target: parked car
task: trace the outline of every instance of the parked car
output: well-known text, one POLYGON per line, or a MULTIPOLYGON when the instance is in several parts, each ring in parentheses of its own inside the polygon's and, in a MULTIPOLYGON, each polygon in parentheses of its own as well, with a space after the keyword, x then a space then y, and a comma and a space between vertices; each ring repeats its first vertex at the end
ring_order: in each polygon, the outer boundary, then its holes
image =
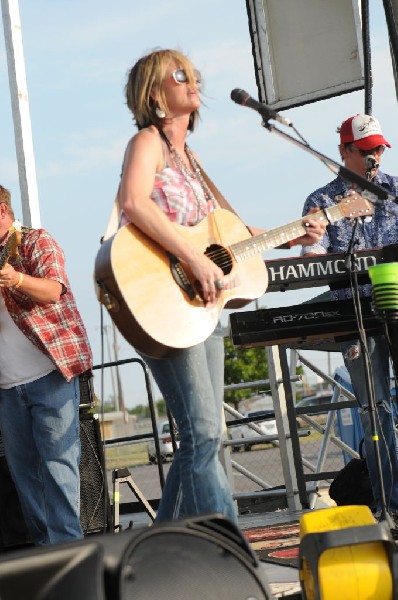
MULTIPOLYGON (((311 406, 318 406, 324 404, 330 404, 332 400, 333 395, 333 391, 324 391, 316 394, 305 397, 301 400, 295 404, 295 408, 308 407, 308 412, 305 412, 305 414, 310 416, 314 421, 321 425, 326 425, 327 416, 329 411, 327 410, 320 412, 311 412, 311 406)), ((298 428, 309 427, 309 425, 300 415, 296 415, 296 422, 298 428)), ((344 396, 341 396, 340 400, 344 400, 344 396)))
MULTIPOLYGON (((255 431, 247 424, 235 425, 237 426, 232 425, 229 432, 231 440, 241 440, 247 438, 254 438, 260 434, 255 431)), ((278 435, 275 417, 274 418, 257 421, 256 419, 253 423, 262 429, 263 435, 278 435)), ((265 417, 274 416, 274 412, 273 408, 263 410, 249 411, 244 413, 243 416, 253 419, 260 416, 265 417)), ((242 448, 246 451, 250 451, 256 442, 248 442, 243 445, 232 446, 232 452, 239 452, 242 448)), ((261 443, 265 442, 257 442, 261 443)))
MULTIPOLYGON (((157 429, 158 431, 160 451, 162 462, 167 462, 167 460, 173 458, 173 448, 171 435, 170 430, 170 425, 168 421, 164 421, 159 424, 157 429)), ((154 438, 147 443, 148 460, 152 464, 156 464, 157 462, 155 443, 154 438)), ((179 445, 178 436, 176 433, 176 440, 177 448, 179 445)))

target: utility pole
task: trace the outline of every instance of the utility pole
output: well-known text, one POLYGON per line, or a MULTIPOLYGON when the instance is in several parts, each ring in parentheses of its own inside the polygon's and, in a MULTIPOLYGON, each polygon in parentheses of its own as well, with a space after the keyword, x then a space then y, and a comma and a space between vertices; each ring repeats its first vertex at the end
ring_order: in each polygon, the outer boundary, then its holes
MULTIPOLYGON (((118 410, 125 412, 125 408, 123 392, 121 382, 120 374, 118 364, 115 368, 117 386, 118 400, 118 410)), ((112 322, 113 335, 113 339, 114 357, 115 362, 118 362, 118 352, 117 335, 117 331, 114 323, 112 322)))
MULTIPOLYGON (((112 386, 113 395, 115 406, 115 411, 119 411, 119 398, 116 385, 116 380, 115 375, 116 371, 114 367, 110 367, 112 386)), ((111 363, 113 360, 110 344, 109 335, 108 336, 109 330, 109 326, 105 325, 103 327, 103 333, 105 337, 107 345, 108 358, 111 363)))

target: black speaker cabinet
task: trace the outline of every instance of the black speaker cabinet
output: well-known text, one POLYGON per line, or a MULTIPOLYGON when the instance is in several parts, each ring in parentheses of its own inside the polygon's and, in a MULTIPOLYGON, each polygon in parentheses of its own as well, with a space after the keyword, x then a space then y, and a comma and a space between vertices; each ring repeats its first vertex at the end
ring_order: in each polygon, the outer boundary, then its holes
MULTIPOLYGON (((98 416, 82 412, 80 416, 80 429, 81 451, 80 467, 81 487, 81 509, 80 516, 81 524, 84 534, 108 531, 112 529, 112 519, 105 467, 105 463, 100 431, 98 416)), ((10 475, 7 463, 4 455, 1 451, 1 441, 0 444, 0 549, 22 546, 32 543, 24 522, 16 490, 10 475)))
POLYGON ((81 486, 80 503, 80 520, 84 534, 110 530, 112 526, 111 508, 108 490, 104 456, 98 415, 81 412, 80 417, 80 435, 81 447, 80 470, 81 486))
POLYGON ((11 478, 7 463, 4 454, 0 454, 0 549, 5 549, 11 547, 23 546, 32 543, 25 524, 15 486, 11 478))
POLYGON ((267 600, 273 598, 264 573, 257 558, 238 529, 220 514, 207 516, 128 530, 118 533, 107 533, 69 544, 55 545, 50 548, 36 548, 13 552, 0 558, 0 600, 11 600, 28 597, 32 600, 125 600, 237 600, 267 600))
POLYGON ((1 600, 93 600, 104 600, 103 565, 102 549, 98 543, 85 541, 59 545, 35 547, 23 550, 14 550, 0 556, 0 594, 1 600))

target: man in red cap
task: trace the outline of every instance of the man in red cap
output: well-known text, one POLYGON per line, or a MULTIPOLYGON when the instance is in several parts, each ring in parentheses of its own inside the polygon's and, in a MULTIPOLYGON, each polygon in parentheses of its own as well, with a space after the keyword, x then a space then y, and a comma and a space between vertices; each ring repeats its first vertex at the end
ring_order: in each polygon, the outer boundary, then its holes
POLYGON ((362 114, 358 114, 344 121, 338 130, 340 133, 340 137, 341 143, 348 144, 356 143, 354 144, 362 150, 367 151, 382 145, 390 147, 391 146, 384 137, 382 133, 379 121, 372 116, 362 114))
MULTIPOLYGON (((376 177, 380 159, 386 147, 392 147, 383 135, 378 120, 371 116, 362 114, 359 114, 344 121, 338 130, 340 134, 340 143, 339 148, 341 157, 344 161, 347 168, 362 176, 372 180, 376 177)), ((380 183, 385 186, 378 176, 376 183, 380 183)))
MULTIPOLYGON (((384 335, 367 336, 367 344, 371 365, 371 377, 374 383, 376 410, 375 416, 377 423, 382 472, 387 509, 397 523, 398 512, 398 448, 391 401, 389 348, 384 335)), ((347 168, 357 174, 372 181, 385 189, 395 198, 398 194, 398 178, 380 172, 379 167, 385 147, 391 147, 382 132, 378 120, 369 115, 359 114, 345 120, 337 130, 340 134, 339 152, 347 168)), ((392 200, 386 200, 382 206, 377 206, 374 215, 359 219, 355 230, 352 222, 347 219, 329 225, 323 238, 313 245, 303 247, 303 254, 346 253, 352 241, 354 250, 377 248, 398 243, 398 205, 392 200)), ((368 406, 369 405, 365 364, 361 345, 358 339, 341 343, 341 349, 356 397, 361 408, 361 421, 363 428, 367 462, 378 511, 381 511, 381 497, 368 406)), ((302 214, 306 214, 315 207, 324 209, 334 205, 354 186, 340 176, 308 196, 302 214)), ((330 290, 331 300, 344 300, 352 298, 352 288, 330 290)), ((362 297, 372 295, 372 285, 361 285, 359 290, 362 297)))

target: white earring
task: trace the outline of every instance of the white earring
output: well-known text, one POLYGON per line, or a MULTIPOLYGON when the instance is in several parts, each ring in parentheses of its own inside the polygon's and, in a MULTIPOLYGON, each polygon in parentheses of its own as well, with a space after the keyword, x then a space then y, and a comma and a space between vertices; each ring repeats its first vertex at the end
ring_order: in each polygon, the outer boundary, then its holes
POLYGON ((166 115, 166 114, 158 105, 155 109, 156 116, 160 119, 164 119, 166 115))

